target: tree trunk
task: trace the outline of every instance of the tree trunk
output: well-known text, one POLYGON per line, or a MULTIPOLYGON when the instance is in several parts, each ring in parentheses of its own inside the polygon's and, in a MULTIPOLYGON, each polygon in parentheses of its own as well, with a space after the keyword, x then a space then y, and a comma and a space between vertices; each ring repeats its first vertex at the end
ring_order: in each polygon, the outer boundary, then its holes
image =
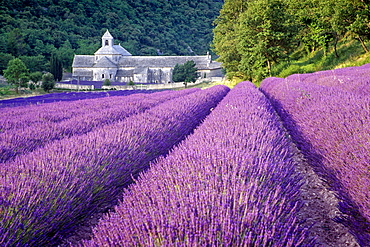
POLYGON ((268 58, 267 60, 268 74, 270 78, 271 76, 271 64, 268 58))
POLYGON ((364 42, 360 35, 358 35, 358 38, 361 43, 362 46, 366 53, 369 53, 369 51, 364 42))
POLYGON ((15 83, 15 90, 16 94, 19 94, 19 90, 21 83, 19 78, 17 83, 15 83))
POLYGON ((334 45, 334 49, 335 57, 339 58, 339 56, 337 52, 337 48, 338 36, 336 32, 334 32, 335 38, 334 45))

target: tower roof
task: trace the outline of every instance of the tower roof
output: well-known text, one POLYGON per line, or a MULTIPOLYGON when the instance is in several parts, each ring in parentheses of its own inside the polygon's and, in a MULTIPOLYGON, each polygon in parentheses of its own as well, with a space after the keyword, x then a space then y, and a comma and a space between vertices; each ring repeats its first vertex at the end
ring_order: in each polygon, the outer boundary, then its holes
POLYGON ((114 45, 113 39, 114 40, 113 36, 108 32, 108 29, 102 37, 102 47, 94 53, 96 54, 94 55, 114 55, 131 56, 131 54, 125 49, 120 45, 114 45))
POLYGON ((113 37, 108 30, 107 30, 102 37, 102 39, 113 39, 113 37))
POLYGON ((118 45, 114 45, 112 46, 104 46, 99 49, 99 50, 95 52, 95 55, 118 55, 127 56, 131 56, 131 54, 125 49, 122 46, 118 45))

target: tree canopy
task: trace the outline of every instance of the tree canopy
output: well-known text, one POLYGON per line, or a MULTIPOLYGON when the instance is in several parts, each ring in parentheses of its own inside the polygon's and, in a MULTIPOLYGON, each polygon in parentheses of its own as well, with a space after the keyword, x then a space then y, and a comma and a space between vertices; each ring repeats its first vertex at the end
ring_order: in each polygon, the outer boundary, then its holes
POLYGON ((286 0, 252 0, 248 1, 238 0, 226 0, 215 22, 213 45, 215 54, 219 55, 218 61, 222 62, 228 78, 236 77, 257 82, 270 75, 271 67, 287 58, 290 53, 300 47, 305 47, 308 53, 320 49, 327 51, 331 46, 336 52, 336 45, 339 38, 350 35, 360 42, 365 52, 369 52, 365 42, 370 40, 369 2, 361 0, 304 0, 300 1, 286 0))
POLYGON ((63 68, 70 70, 74 54, 93 54, 100 46, 101 37, 108 28, 118 44, 119 43, 134 55, 197 55, 206 54, 213 39, 212 24, 223 4, 223 0, 193 0, 189 1, 169 0, 129 0, 125 1, 117 0, 106 1, 78 0, 13 0, 11 1, 1 1, 0 10, 0 55, 5 58, 6 63, 0 60, 0 70, 5 69, 7 61, 15 57, 21 58, 31 72, 38 71, 50 71, 50 61, 52 54, 57 54, 62 62, 63 68))
POLYGON ((55 86, 54 75, 50 73, 45 73, 42 77, 42 87, 45 92, 50 92, 54 87, 55 86))
POLYGON ((53 74, 55 82, 56 81, 61 81, 61 80, 63 76, 63 67, 62 62, 57 54, 53 54, 51 55, 50 64, 50 73, 53 74))
POLYGON ((198 77, 198 75, 196 65, 194 61, 190 60, 183 64, 176 64, 173 71, 173 81, 176 82, 184 82, 186 86, 188 82, 195 82, 198 77))
POLYGON ((7 69, 4 70, 4 76, 9 84, 12 84, 16 86, 16 93, 18 93, 19 88, 23 82, 27 80, 28 76, 28 70, 25 65, 19 58, 15 58, 15 59, 10 60, 8 64, 7 69))

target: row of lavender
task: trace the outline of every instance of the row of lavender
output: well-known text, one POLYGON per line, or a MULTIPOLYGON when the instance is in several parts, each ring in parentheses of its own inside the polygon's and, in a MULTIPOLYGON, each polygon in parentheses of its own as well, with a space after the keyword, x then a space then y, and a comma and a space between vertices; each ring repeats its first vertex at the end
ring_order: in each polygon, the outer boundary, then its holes
MULTIPOLYGON (((370 242, 370 132, 370 98, 359 96, 359 91, 348 80, 347 85, 341 85, 334 81, 331 85, 323 86, 320 81, 310 81, 310 83, 279 78, 267 78, 261 84, 261 90, 270 98, 294 140, 310 163, 337 193, 341 201, 339 208, 346 215, 339 220, 350 228, 357 237, 359 242, 365 246, 370 242)), ((370 73, 370 68, 367 64, 363 70, 363 74, 370 73)), ((346 77, 350 78, 352 69, 345 70, 346 77)), ((369 90, 369 83, 366 90, 369 90)), ((358 74, 354 74, 356 79, 358 74)), ((311 77, 307 74, 306 78, 311 77)))
POLYGON ((229 89, 224 86, 216 86, 206 90, 197 90, 193 93, 164 102, 140 114, 133 115, 115 123, 94 130, 84 135, 77 135, 47 144, 43 147, 25 155, 20 155, 0 167, 0 246, 48 246, 56 243, 73 232, 79 224, 115 201, 123 187, 132 182, 132 178, 136 177, 139 172, 147 168, 150 161, 161 155, 165 154, 172 146, 179 142, 196 127, 227 93, 229 89))
POLYGON ((139 93, 151 93, 156 91, 150 90, 152 91, 142 90, 121 90, 117 91, 97 92, 74 92, 54 93, 36 96, 24 98, 18 98, 2 100, 0 102, 0 108, 11 107, 30 105, 37 105, 47 103, 58 102, 63 101, 70 101, 86 99, 92 99, 105 97, 116 96, 122 96, 139 93))
POLYGON ((311 83, 324 86, 334 87, 338 89, 343 91, 347 91, 363 96, 368 97, 370 94, 370 63, 361 66, 355 67, 357 66, 337 69, 332 70, 320 71, 314 73, 300 74, 295 74, 288 76, 285 80, 288 82, 298 82, 311 83))
POLYGON ((142 174, 135 184, 124 192, 122 200, 113 213, 105 217, 94 230, 94 238, 78 243, 83 246, 313 246, 315 240, 308 237, 309 230, 302 225, 296 217, 302 203, 300 196, 301 176, 294 171, 298 158, 292 144, 273 107, 264 95, 248 81, 237 85, 221 102, 195 131, 166 157, 158 159, 147 172, 142 174))
MULTIPOLYGON (((0 110, 1 131, 4 132, 4 130, 22 128, 34 123, 47 121, 54 122, 58 122, 86 112, 87 111, 99 111, 110 106, 115 99, 115 97, 105 97, 107 98, 87 99, 83 99, 66 102, 56 102, 40 105, 29 105, 14 107, 7 107, 0 110)), ((143 94, 134 94, 134 98, 139 95, 144 96, 143 94)), ((123 96, 117 100, 125 98, 123 96)))
POLYGON ((96 128, 122 120, 128 116, 142 112, 164 101, 191 93, 197 91, 197 89, 191 89, 182 91, 167 91, 150 94, 135 94, 127 96, 121 96, 99 99, 72 101, 74 102, 53 103, 37 106, 6 108, 0 111, 0 129, 2 130, 0 134, 0 162, 4 162, 10 159, 14 159, 18 155, 27 153, 45 145, 46 143, 75 135, 79 135, 84 134, 96 128))

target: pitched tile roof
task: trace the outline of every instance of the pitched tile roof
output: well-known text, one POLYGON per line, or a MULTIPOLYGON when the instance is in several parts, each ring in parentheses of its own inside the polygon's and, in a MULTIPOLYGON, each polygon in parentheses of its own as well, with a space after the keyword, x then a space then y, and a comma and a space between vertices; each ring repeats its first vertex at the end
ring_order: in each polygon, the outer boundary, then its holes
POLYGON ((92 67, 94 63, 94 56, 92 55, 75 55, 72 66, 74 68, 81 68, 92 67))
POLYGON ((97 68, 117 68, 117 64, 113 62, 108 58, 105 56, 101 58, 97 61, 97 63, 92 67, 97 68))
POLYGON ((73 71, 73 76, 76 77, 92 77, 93 75, 93 71, 89 70, 77 70, 73 71))
POLYGON ((129 57, 121 57, 118 62, 118 66, 121 67, 173 67, 177 64, 183 64, 188 61, 193 60, 196 64, 197 69, 207 69, 208 67, 209 61, 207 56, 131 56, 129 57))
POLYGON ((118 70, 116 76, 117 77, 132 77, 134 74, 134 70, 130 69, 128 70, 118 70))

